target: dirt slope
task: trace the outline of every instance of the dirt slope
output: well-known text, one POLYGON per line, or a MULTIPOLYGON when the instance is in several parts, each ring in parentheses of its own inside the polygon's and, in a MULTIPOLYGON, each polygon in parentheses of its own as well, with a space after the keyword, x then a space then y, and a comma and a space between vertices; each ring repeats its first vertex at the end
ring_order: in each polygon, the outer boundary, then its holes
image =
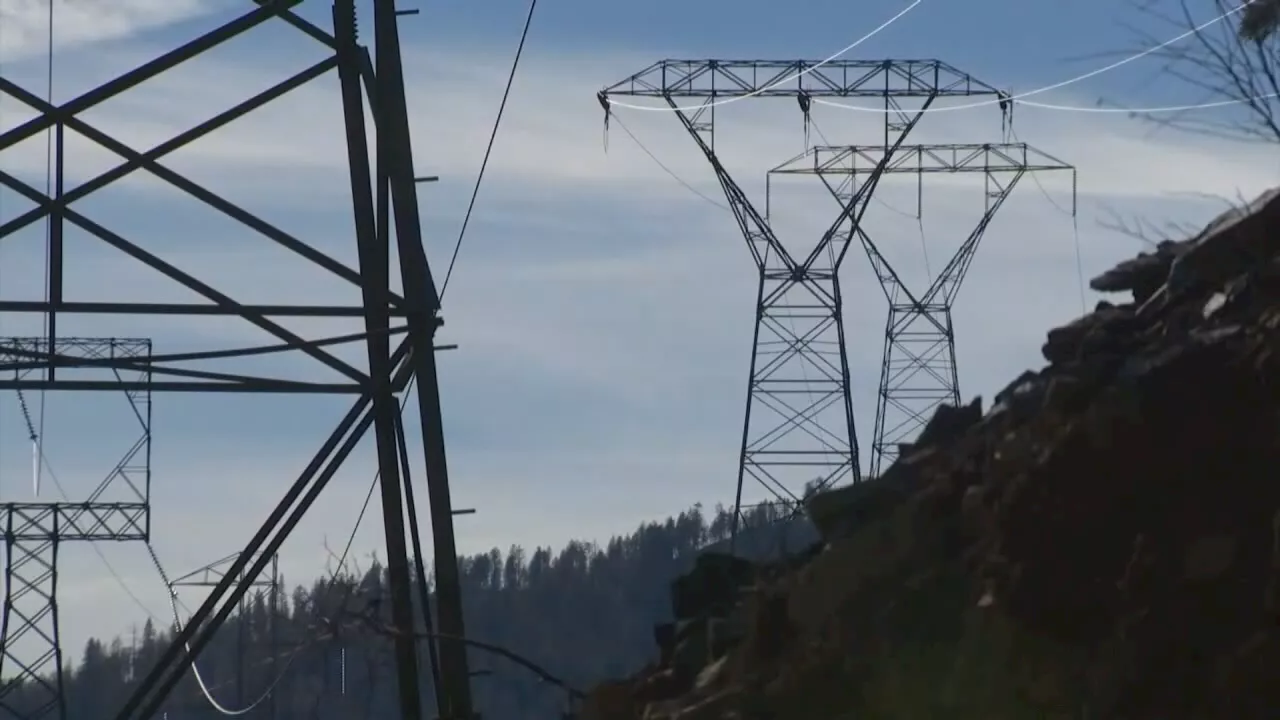
POLYGON ((825 541, 787 566, 757 567, 715 554, 672 588, 678 623, 655 630, 661 658, 636 677, 594 689, 578 713, 581 720, 923 718, 1115 718, 1165 720, 1184 718, 1280 718, 1280 271, 1280 195, 1274 191, 1210 224, 1201 235, 1128 261, 1092 281, 1096 290, 1132 295, 1048 334, 1045 369, 1026 373, 995 398, 991 407, 943 408, 917 443, 881 478, 816 497, 809 509, 825 541))

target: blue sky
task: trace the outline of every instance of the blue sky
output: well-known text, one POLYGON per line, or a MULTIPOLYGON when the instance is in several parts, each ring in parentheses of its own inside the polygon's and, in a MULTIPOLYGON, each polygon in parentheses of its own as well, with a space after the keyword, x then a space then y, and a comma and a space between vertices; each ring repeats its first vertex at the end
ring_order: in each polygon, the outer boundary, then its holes
MULTIPOLYGON (((690 506, 732 499, 752 318, 753 268, 730 217, 680 186, 615 127, 606 150, 595 92, 663 57, 816 58, 833 53, 905 7, 899 1, 791 3, 652 0, 642 4, 542 0, 479 205, 445 302, 448 324, 441 340, 462 345, 440 361, 455 504, 479 511, 458 521, 459 544, 468 551, 606 537, 690 506)), ((184 572, 240 548, 346 408, 339 400, 166 396, 154 401, 154 543, 171 574, 184 572)), ((1079 245, 1087 277, 1142 245, 1098 226, 1107 211, 1202 223, 1221 206, 1191 194, 1252 195, 1275 181, 1270 150, 1163 131, 1121 115, 1022 109, 1014 116, 1020 138, 1079 166, 1079 245)), ((442 181, 423 190, 429 255, 441 273, 456 235, 527 6, 514 0, 468 3, 422 3, 422 15, 405 20, 406 66, 418 169, 442 181)), ((340 258, 353 260, 336 80, 332 75, 176 154, 168 165, 340 258)), ((1081 312, 1073 224, 1032 183, 1024 182, 994 222, 955 309, 962 391, 989 396, 1024 368, 1038 366, 1043 332, 1081 312)), ((925 2, 853 53, 852 58, 938 57, 994 85, 1025 91, 1087 72, 1137 46, 1135 12, 1096 0, 1069 3, 925 2)), ((83 212, 246 302, 355 299, 352 289, 306 266, 162 183, 139 174, 83 203, 83 212)), ((143 150, 319 59, 315 44, 285 26, 270 26, 86 114, 83 119, 143 150)), ((117 0, 56 6, 55 97, 67 99, 243 10, 236 0, 117 0)), ((71 494, 87 492, 130 442, 123 402, 49 397, 46 407, 46 452, 71 494)), ((803 149, 802 126, 793 104, 746 101, 720 113, 720 149, 727 166, 762 204, 763 172, 803 149)), ((85 547, 65 548, 62 593, 66 647, 75 658, 88 632, 121 632, 144 617, 85 547)), ((281 554, 287 581, 308 581, 325 567, 324 542, 343 543, 373 472, 367 446, 335 481, 281 554)), ((847 326, 860 439, 869 446, 884 319, 883 297, 859 256, 846 268, 847 326)), ((192 299, 103 246, 73 233, 72 294, 81 299, 192 299)), ((1175 84, 1155 81, 1156 63, 1144 60, 1034 99, 1091 108, 1101 98, 1143 106, 1199 101, 1175 84)), ((152 336, 158 352, 270 343, 266 335, 244 324, 195 320, 139 323, 127 320, 74 327, 83 334, 152 336)), ((17 0, 0 0, 0 71, 41 94, 45 79, 43 9, 17 0)), ((714 198, 715 180, 674 116, 633 112, 620 116, 645 145, 684 180, 714 198)), ((976 219, 981 185, 952 182, 926 189, 925 235, 934 253, 945 256, 976 219)), ((0 498, 30 498, 30 454, 15 398, 0 398, 0 498)), ((0 253, 0 297, 39 294, 40 234, 7 239, 0 253)), ((780 196, 779 231, 811 241, 834 215, 830 200, 816 187, 780 196)), ((999 141, 999 114, 988 107, 926 119, 916 140, 999 141)), ((138 546, 109 546, 103 550, 153 612, 165 612, 164 589, 138 546)), ((923 276, 916 224, 886 213, 869 220, 906 276, 923 276)), ((834 142, 869 142, 877 116, 821 107, 814 116, 834 142)), ((0 152, 0 166, 43 185, 43 139, 0 152)), ((67 143, 69 174, 82 179, 111 166, 111 156, 78 139, 67 143)), ((375 500, 356 547, 367 553, 382 543, 375 500)), ((288 326, 315 337, 355 330, 348 323, 294 323, 288 326)), ((1058 205, 1069 204, 1068 179, 1043 177, 1044 189, 1058 205)), ((0 129, 29 117, 8 98, 0 100, 0 129)), ((881 195, 889 206, 908 208, 908 187, 891 183, 881 195)), ((28 320, 2 318, 0 335, 38 333, 28 320)), ((0 193, 0 218, 27 209, 10 193, 0 193)), ((314 363, 285 361, 280 372, 314 375, 314 363)), ((307 14, 323 23, 328 4, 309 0, 307 14)))

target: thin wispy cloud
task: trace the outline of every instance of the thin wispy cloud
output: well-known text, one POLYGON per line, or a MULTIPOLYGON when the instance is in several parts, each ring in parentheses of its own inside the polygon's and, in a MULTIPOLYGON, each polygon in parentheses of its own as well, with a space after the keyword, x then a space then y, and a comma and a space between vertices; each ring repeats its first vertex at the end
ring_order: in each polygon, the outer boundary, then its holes
POLYGON ((214 12, 219 3, 208 0, 112 0, 108 2, 95 2, 83 0, 0 0, 0 61, 6 62, 46 55, 49 50, 49 15, 51 1, 55 20, 53 38, 53 49, 57 51, 111 41, 128 40, 141 34, 214 12))

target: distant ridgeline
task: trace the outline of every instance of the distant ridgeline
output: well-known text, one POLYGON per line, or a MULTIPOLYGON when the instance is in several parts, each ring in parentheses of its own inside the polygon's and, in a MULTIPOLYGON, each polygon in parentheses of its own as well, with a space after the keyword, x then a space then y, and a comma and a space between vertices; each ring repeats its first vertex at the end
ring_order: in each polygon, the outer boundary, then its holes
MULTIPOLYGON (((732 513, 719 507, 706 515, 697 507, 659 522, 648 523, 601 544, 572 541, 555 553, 549 548, 497 550, 460 559, 468 634, 475 639, 500 645, 522 655, 576 687, 587 688, 607 678, 630 675, 655 658, 654 626, 672 619, 670 582, 692 568, 696 557, 710 551, 727 551, 732 513)), ((254 702, 288 664, 275 692, 276 720, 340 720, 397 716, 389 641, 357 630, 339 639, 318 639, 343 602, 361 604, 383 592, 383 571, 376 562, 333 581, 326 577, 298 586, 281 598, 275 618, 265 597, 251 602, 243 617, 233 616, 202 654, 197 667, 219 703, 233 711, 254 702), (238 664, 245 666, 243 689, 236 686, 238 664), (270 643, 272 622, 279 640, 274 651, 270 643)), ((169 620, 158 616, 128 637, 92 639, 82 651, 65 653, 74 666, 67 679, 71 718, 102 718, 104 708, 120 707, 136 681, 148 671, 172 637, 169 620)), ((559 718, 566 695, 506 659, 474 650, 471 657, 479 708, 486 720, 532 720, 559 718)), ((787 520, 785 511, 766 505, 746 511, 737 544, 737 555, 760 561, 805 550, 818 536, 806 520, 787 520)), ((191 676, 186 675, 164 709, 181 720, 220 720, 224 717, 211 708, 191 676)), ((8 694, 5 702, 21 707, 21 688, 8 694)), ((265 703, 246 717, 271 719, 265 703)))

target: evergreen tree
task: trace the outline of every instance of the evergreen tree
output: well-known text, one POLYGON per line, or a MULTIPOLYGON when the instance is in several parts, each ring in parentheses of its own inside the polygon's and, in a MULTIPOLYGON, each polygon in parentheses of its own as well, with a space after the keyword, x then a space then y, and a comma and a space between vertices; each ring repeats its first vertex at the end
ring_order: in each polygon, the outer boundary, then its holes
MULTIPOLYGON (((505 647, 579 688, 636 671, 655 656, 652 626, 670 618, 669 582, 690 568, 699 550, 727 541, 731 517, 719 507, 708 522, 699 506, 661 522, 643 524, 629 535, 614 537, 603 545, 577 540, 559 549, 511 547, 504 553, 497 549, 459 560, 468 634, 472 639, 505 647)), ((242 667, 245 702, 256 702, 274 684, 275 720, 389 720, 398 716, 391 642, 386 635, 354 623, 334 638, 331 619, 363 608, 389 624, 386 569, 374 557, 362 569, 354 563, 335 576, 327 575, 278 597, 274 609, 264 593, 252 598, 245 613, 231 616, 199 658, 198 667, 210 693, 224 708, 239 709, 235 684, 242 667)), ((125 642, 121 639, 91 639, 66 679, 72 719, 92 720, 121 705, 135 683, 149 671, 173 637, 171 623, 159 618, 147 622, 125 642)), ((477 705, 486 720, 553 720, 564 708, 565 692, 546 684, 510 660, 474 649, 470 651, 477 705)), ((213 720, 224 717, 211 707, 191 673, 186 674, 164 706, 172 719, 213 720)), ((784 515, 766 506, 749 511, 745 527, 760 533, 779 533, 769 523, 784 515)), ((270 703, 264 702, 244 718, 268 720, 270 703)), ((422 657, 424 691, 431 694, 425 648, 422 657)))

